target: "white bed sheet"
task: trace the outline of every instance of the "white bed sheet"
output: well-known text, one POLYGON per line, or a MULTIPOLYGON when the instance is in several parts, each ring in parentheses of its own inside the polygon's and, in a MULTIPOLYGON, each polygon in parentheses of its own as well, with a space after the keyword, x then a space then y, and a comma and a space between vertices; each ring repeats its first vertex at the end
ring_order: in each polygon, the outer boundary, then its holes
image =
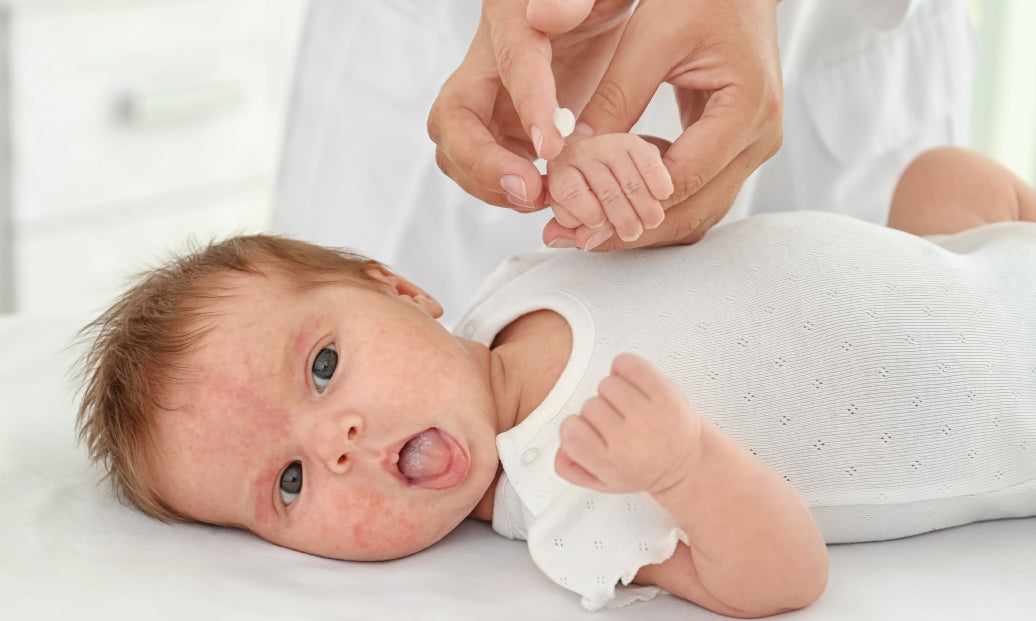
MULTIPOLYGON (((74 404, 68 370, 76 354, 63 349, 83 318, 0 316, 0 618, 11 620, 62 619, 371 619, 409 621, 416 619, 492 619, 499 621, 570 619, 721 619, 669 595, 625 609, 584 614, 576 596, 550 583, 532 564, 522 543, 499 538, 483 523, 467 522, 440 544, 413 557, 387 563, 359 564, 323 559, 276 547, 244 532, 200 525, 165 525, 114 502, 96 482, 98 477, 73 439, 74 404)), ((1036 611, 1036 518, 978 524, 891 542, 831 546, 830 585, 814 606, 780 617, 793 620, 933 619, 938 621, 1035 619, 1036 611)))

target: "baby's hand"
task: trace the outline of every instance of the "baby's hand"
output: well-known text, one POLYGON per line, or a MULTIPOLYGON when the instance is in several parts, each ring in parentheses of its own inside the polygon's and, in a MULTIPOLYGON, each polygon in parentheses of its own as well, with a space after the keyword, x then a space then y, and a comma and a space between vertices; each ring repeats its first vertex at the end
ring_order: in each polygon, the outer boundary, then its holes
POLYGON ((588 400, 579 414, 566 418, 560 427, 561 445, 555 460, 555 467, 558 474, 572 483, 604 492, 617 493, 647 492, 655 495, 673 486, 691 472, 703 426, 703 419, 692 411, 678 385, 641 357, 631 354, 622 354, 613 361, 611 374, 599 384, 598 395, 588 400))
POLYGON ((630 134, 603 134, 567 144, 559 157, 547 162, 547 182, 555 218, 561 225, 572 229, 585 225, 598 231, 587 244, 586 250, 608 238, 613 230, 624 241, 635 241, 647 229, 653 229, 661 224, 665 214, 660 201, 669 197, 674 190, 673 182, 663 162, 658 148, 638 136, 630 134))

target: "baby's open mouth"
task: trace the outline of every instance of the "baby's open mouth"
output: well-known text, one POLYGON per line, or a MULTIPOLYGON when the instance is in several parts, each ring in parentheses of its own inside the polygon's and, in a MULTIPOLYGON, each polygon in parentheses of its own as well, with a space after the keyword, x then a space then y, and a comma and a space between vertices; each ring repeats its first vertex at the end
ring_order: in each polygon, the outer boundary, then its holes
POLYGON ((400 472, 412 486, 439 490, 453 488, 465 479, 469 465, 469 458, 454 438, 438 428, 432 427, 409 439, 400 450, 397 466, 400 472))

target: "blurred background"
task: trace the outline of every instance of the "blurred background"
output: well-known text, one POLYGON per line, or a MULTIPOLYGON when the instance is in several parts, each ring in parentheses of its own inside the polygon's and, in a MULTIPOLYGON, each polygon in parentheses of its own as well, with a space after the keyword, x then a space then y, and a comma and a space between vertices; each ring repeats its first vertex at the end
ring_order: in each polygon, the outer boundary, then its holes
MULTIPOLYGON (((131 275, 164 259, 188 239, 204 240, 233 233, 268 229, 285 117, 289 102, 294 56, 306 8, 306 0, 0 0, 0 312, 64 313, 94 312, 106 306, 131 275)), ((979 37, 980 63, 974 93, 972 146, 1003 162, 1030 183, 1036 182, 1036 3, 1031 0, 974 0, 970 5, 979 37)))

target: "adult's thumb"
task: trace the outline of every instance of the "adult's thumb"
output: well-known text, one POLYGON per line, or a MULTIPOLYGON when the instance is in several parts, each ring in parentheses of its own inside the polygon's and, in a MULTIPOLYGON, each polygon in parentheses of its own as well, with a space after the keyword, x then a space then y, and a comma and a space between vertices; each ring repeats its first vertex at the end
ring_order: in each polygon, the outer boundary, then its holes
POLYGON ((594 0, 529 0, 526 14, 529 24, 538 30, 547 34, 557 34, 570 31, 583 22, 593 8, 594 0))
POLYGON ((589 125, 596 134, 628 132, 639 119, 668 73, 670 59, 657 57, 658 48, 652 46, 651 41, 638 40, 633 29, 627 28, 620 40, 613 57, 595 91, 580 115, 580 121, 589 125))

